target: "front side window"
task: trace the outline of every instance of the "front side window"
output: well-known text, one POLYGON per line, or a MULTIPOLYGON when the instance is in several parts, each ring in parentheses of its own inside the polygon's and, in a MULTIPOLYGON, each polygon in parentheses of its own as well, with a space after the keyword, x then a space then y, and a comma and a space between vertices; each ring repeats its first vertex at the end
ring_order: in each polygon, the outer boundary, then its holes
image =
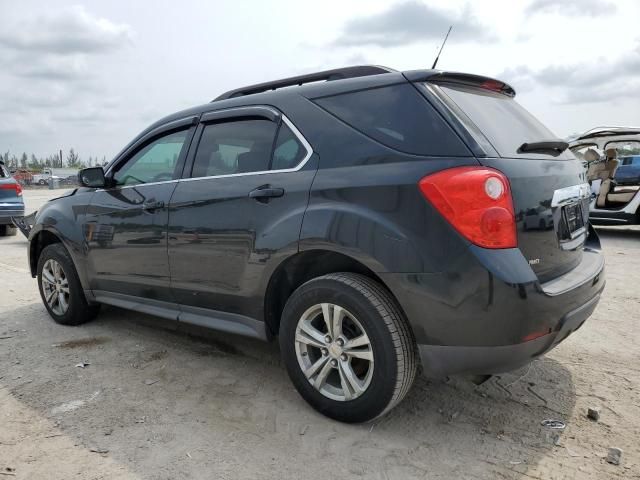
POLYGON ((267 171, 269 167, 273 143, 277 128, 277 124, 268 120, 252 119, 205 125, 196 154, 192 171, 192 177, 203 177, 267 171))
POLYGON ((149 143, 135 154, 120 168, 116 171, 113 177, 116 185, 121 186, 134 185, 172 180, 178 161, 183 151, 188 134, 188 129, 163 136, 149 143))

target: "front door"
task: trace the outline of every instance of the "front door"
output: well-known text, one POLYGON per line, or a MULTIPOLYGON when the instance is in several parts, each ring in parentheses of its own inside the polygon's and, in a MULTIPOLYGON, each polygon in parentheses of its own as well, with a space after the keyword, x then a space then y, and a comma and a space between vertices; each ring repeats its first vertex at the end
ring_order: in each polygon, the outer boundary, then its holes
POLYGON ((174 297, 185 312, 209 309, 257 319, 262 317, 262 298, 270 270, 279 257, 296 253, 301 225, 317 163, 309 145, 290 122, 279 115, 260 117, 261 108, 248 109, 241 112, 249 117, 240 119, 231 111, 226 114, 233 118, 226 120, 215 116, 215 123, 202 124, 195 136, 200 139, 193 159, 190 177, 179 182, 172 199, 170 209, 169 257, 174 297))
POLYGON ((90 203, 85 228, 85 232, 88 248, 88 268, 90 272, 91 288, 97 296, 114 293, 157 300, 171 301, 169 270, 167 255, 167 238, 168 206, 178 178, 182 172, 182 167, 192 130, 187 128, 165 132, 143 144, 127 158, 117 163, 107 174, 111 187, 96 191, 90 203))

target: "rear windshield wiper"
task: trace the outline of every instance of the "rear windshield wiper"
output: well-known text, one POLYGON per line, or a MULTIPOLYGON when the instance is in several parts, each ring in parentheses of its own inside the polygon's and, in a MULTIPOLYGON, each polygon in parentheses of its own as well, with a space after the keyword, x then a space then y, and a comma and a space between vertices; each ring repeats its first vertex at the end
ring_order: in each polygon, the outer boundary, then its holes
POLYGON ((558 156, 559 155, 568 148, 569 144, 561 140, 548 140, 544 141, 524 143, 518 148, 517 153, 535 153, 546 154, 554 156, 558 156))

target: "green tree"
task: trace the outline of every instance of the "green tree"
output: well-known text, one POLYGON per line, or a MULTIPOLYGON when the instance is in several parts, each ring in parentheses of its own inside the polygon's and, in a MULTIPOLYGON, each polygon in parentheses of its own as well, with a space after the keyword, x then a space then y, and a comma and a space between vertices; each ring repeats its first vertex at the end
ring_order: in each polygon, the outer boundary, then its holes
POLYGON ((29 163, 28 164, 28 168, 31 169, 35 169, 39 168, 40 164, 40 162, 37 157, 33 154, 31 154, 31 158, 29 163))
POLYGON ((81 164, 79 156, 72 147, 67 156, 67 166, 71 168, 78 168, 81 164))

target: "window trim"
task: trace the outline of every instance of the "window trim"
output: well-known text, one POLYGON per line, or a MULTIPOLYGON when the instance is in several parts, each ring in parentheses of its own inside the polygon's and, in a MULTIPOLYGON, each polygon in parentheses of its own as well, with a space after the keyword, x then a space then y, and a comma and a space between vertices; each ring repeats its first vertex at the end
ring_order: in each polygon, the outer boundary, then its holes
POLYGON ((125 152, 119 155, 114 161, 109 164, 105 173, 105 178, 112 178, 119 166, 123 165, 130 161, 138 152, 159 138, 180 131, 184 131, 188 133, 183 147, 187 147, 183 155, 179 157, 173 174, 179 176, 170 180, 129 185, 114 185, 104 188, 95 189, 98 192, 111 191, 170 183, 180 180, 191 146, 194 136, 199 117, 191 115, 187 117, 166 123, 155 128, 142 136, 133 144, 126 148, 125 152))
MULTIPOLYGON (((178 181, 195 181, 220 178, 229 178, 253 175, 261 175, 279 173, 286 173, 299 171, 307 164, 314 152, 310 144, 302 134, 290 120, 283 114, 280 117, 285 124, 290 128, 293 133, 303 146, 307 152, 304 158, 294 167, 286 169, 268 170, 218 175, 198 177, 191 177, 191 176, 179 179, 178 181)), ((229 116, 229 122, 234 121, 238 117, 229 116)), ((231 111, 227 109, 226 113, 231 113, 231 111)), ((218 123, 227 123, 225 120, 218 123)), ((200 136, 203 135, 201 131, 200 136)))

